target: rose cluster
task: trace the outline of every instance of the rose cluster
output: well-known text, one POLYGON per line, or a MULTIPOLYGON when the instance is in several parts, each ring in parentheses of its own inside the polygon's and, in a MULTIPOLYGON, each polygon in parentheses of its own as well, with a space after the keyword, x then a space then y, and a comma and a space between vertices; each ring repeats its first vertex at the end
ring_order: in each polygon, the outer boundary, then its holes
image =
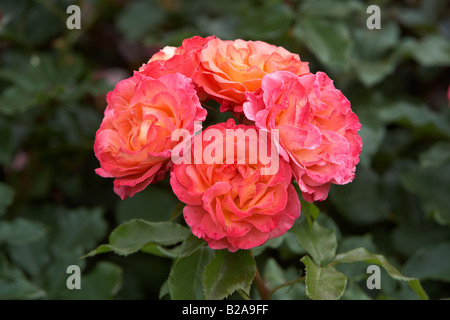
POLYGON ((362 146, 359 121, 345 96, 333 86, 333 81, 323 72, 311 73, 307 62, 301 61, 300 57, 282 48, 261 41, 223 40, 213 36, 205 38, 198 36, 184 40, 180 47, 165 47, 153 57, 129 78, 121 81, 107 96, 107 105, 102 123, 96 135, 94 150, 101 167, 95 171, 102 177, 114 178, 114 191, 124 200, 170 174, 170 183, 175 194, 185 205, 183 212, 184 218, 195 236, 205 239, 211 248, 234 250, 253 248, 285 233, 300 215, 300 202, 292 181, 296 181, 304 199, 310 202, 327 199, 330 184, 346 184, 353 180, 362 146), (229 112, 230 118, 227 122, 214 124, 202 129, 208 111, 202 106, 215 99, 220 105, 220 112, 229 112), (239 119, 238 124, 231 116, 239 119))

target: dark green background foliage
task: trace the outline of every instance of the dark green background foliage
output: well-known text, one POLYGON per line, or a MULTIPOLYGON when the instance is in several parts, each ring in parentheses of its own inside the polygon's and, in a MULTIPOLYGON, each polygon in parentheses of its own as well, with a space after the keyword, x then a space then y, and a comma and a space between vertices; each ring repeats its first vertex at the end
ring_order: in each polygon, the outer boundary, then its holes
MULTIPOLYGON (((449 0, 364 1, 300 0, 241 1, 203 0, 132 1, 118 0, 1 0, 0 32, 0 299, 109 299, 154 299, 178 294, 166 286, 171 264, 170 253, 156 255, 140 252, 124 257, 111 253, 78 259, 106 241, 110 232, 121 223, 137 217, 151 221, 167 221, 178 203, 166 180, 122 202, 113 192, 112 180, 99 177, 93 171, 99 164, 93 153, 93 141, 103 115, 106 93, 165 45, 180 45, 183 39, 195 35, 205 36, 214 34, 223 39, 263 40, 286 48, 310 63, 311 72, 325 71, 349 99, 362 124, 363 151, 354 182, 345 186, 333 186, 328 200, 317 204, 321 211, 318 219, 322 226, 335 228, 338 241, 337 253, 360 247, 382 254, 405 275, 419 278, 431 299, 450 298, 450 109, 446 94, 450 79, 450 27, 449 0), (66 267, 77 263, 82 269, 82 290, 67 290, 66 267), (81 30, 68 30, 66 9, 71 3, 81 6, 81 30), (368 4, 378 4, 381 9, 381 30, 366 29, 368 4)), ((256 262, 269 287, 294 279, 311 258, 300 259, 306 252, 298 245, 294 233, 290 233, 255 250, 256 262)), ((393 281, 383 270, 381 290, 367 290, 365 284, 367 263, 358 263, 339 268, 349 279, 343 299, 417 299, 405 283, 393 281)), ((277 291, 273 299, 305 299, 304 283, 298 283, 277 291)), ((203 248, 188 258, 201 262, 212 254, 203 248)), ((169 279, 169 284, 178 276, 175 271, 169 279)), ((251 297, 258 297, 252 286, 251 297)), ((146 250, 154 253, 156 246, 146 250)), ((213 272, 214 264, 206 272, 213 272)))

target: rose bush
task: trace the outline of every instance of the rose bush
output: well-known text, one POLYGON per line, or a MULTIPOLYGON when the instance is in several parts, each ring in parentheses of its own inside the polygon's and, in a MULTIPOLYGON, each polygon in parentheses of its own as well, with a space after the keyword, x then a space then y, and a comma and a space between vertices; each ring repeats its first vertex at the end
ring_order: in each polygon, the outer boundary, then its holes
MULTIPOLYGON (((335 1, 332 6, 323 7, 320 1, 149 1, 96 1, 95 7, 79 0, 82 31, 68 31, 64 16, 69 2, 56 0, 28 1, 1 0, 0 5, 3 19, 0 38, 4 52, 0 60, 0 177, 0 299, 191 299, 352 299, 409 299, 424 298, 423 292, 416 296, 406 287, 420 288, 413 279, 404 277, 386 262, 391 259, 404 275, 420 279, 432 299, 448 298, 449 251, 450 203, 445 191, 449 190, 450 110, 448 35, 445 28, 448 17, 444 1, 430 1, 424 11, 425 1, 378 1, 382 16, 382 30, 368 30, 364 22, 373 18, 363 1, 335 1), (191 79, 200 63, 199 56, 205 45, 187 47, 203 37, 181 40, 188 34, 205 36, 213 31, 223 39, 262 40, 299 54, 314 72, 325 71, 349 100, 362 125, 363 150, 353 183, 331 186, 327 200, 322 203, 305 203, 297 183, 293 181, 302 205, 302 214, 285 234, 251 250, 230 251, 210 249, 205 240, 195 237, 183 217, 183 203, 172 193, 169 177, 122 201, 113 191, 113 178, 103 179, 93 171, 99 166, 92 147, 104 114, 106 93, 150 59, 154 67, 141 74, 156 79, 163 75, 180 73, 191 79), (368 290, 371 277, 365 269, 370 263, 388 267, 381 275, 381 289, 368 290), (65 267, 79 265, 82 290, 68 290, 70 276, 65 267), (102 243, 97 258, 79 259, 102 243), (102 254, 110 249, 120 255, 102 254), (259 290, 262 283, 268 290, 259 290)), ((209 113, 203 128, 228 120, 230 112, 220 114, 217 101, 202 100, 211 96, 201 90, 196 93, 209 113)), ((235 123, 255 125, 240 112, 235 123)), ((67 22, 81 22, 76 14, 66 14, 67 22)), ((179 317, 181 309, 173 308, 174 318, 179 317)))
POLYGON ((171 173, 170 183, 174 192, 180 200, 186 203, 183 213, 185 220, 195 235, 206 240, 212 249, 227 249, 232 252, 241 249, 249 249, 264 243, 269 239, 282 235, 291 228, 295 220, 300 214, 300 203, 296 192, 291 182, 292 172, 287 162, 282 159, 278 164, 278 169, 274 175, 263 175, 260 170, 271 164, 263 164, 258 158, 256 163, 252 163, 250 145, 265 147, 271 145, 258 135, 247 135, 247 133, 257 133, 255 126, 236 125, 232 119, 226 122, 211 126, 204 130, 201 135, 196 135, 192 140, 191 154, 194 158, 195 144, 202 145, 201 153, 203 158, 197 165, 195 162, 175 164, 171 173), (235 152, 232 161, 227 150, 245 148, 245 153, 235 152), (214 134, 215 139, 210 139, 210 132, 214 134), (213 161, 204 158, 209 156, 213 157, 213 161), (222 150, 213 153, 207 150, 222 150))
POLYGON ((103 177, 115 178, 114 183, 114 191, 123 199, 132 196, 149 185, 164 178, 171 164, 170 158, 172 148, 178 143, 171 140, 171 133, 177 129, 184 129, 192 134, 200 128, 195 126, 194 121, 203 121, 206 116, 206 110, 202 108, 191 80, 180 74, 168 74, 156 79, 137 73, 135 75, 118 83, 115 89, 107 94, 108 105, 105 111, 104 118, 96 134, 94 151, 102 166, 95 171, 103 177))
POLYGON ((211 248, 233 251, 252 248, 283 234, 291 227, 300 213, 300 202, 292 184, 292 178, 296 179, 305 200, 312 202, 326 199, 331 183, 344 184, 353 180, 362 144, 358 132, 360 125, 357 116, 352 112, 349 102, 341 92, 335 88, 331 79, 325 73, 310 74, 308 64, 283 48, 259 41, 224 41, 213 36, 205 38, 199 36, 184 40, 180 47, 166 47, 157 53, 129 79, 120 82, 107 97, 108 104, 103 122, 97 133, 94 148, 101 165, 97 172, 101 176, 114 178, 114 190, 122 199, 132 196, 149 185, 164 178, 172 166, 170 183, 176 196, 185 203, 184 218, 195 235, 206 240, 211 248), (208 127, 201 135, 193 136, 202 125, 193 122, 205 120, 206 112, 199 103, 213 98, 221 103, 220 110, 241 114, 240 120, 253 125, 235 124, 233 120, 208 127), (271 164, 264 162, 259 153, 255 162, 256 145, 265 145, 267 155, 272 154, 271 164), (213 133, 224 133, 229 130, 237 130, 237 137, 211 140, 213 133), (250 139, 249 144, 238 144, 235 140, 250 139), (246 155, 226 153, 235 148, 246 155), (249 137, 248 132, 266 133, 263 139, 259 134, 249 137), (274 159, 277 164, 273 171, 274 159))
POLYGON ((353 181, 362 147, 362 140, 358 133, 361 125, 348 100, 324 72, 310 73, 306 62, 282 48, 259 41, 223 41, 217 38, 194 37, 184 41, 181 47, 166 47, 157 53, 129 79, 120 82, 107 97, 108 105, 94 145, 95 152, 101 164, 97 174, 114 178, 114 190, 124 200, 164 177, 170 169, 170 187, 180 201, 171 216, 171 221, 182 213, 188 228, 173 222, 152 222, 136 219, 124 223, 111 233, 109 244, 90 252, 88 256, 111 251, 125 255, 141 250, 161 256, 175 257, 167 282, 169 294, 174 299, 198 297, 221 300, 238 289, 248 296, 253 280, 262 299, 269 299, 273 293, 268 290, 256 266, 253 249, 274 238, 283 236, 289 229, 307 254, 300 259, 306 269, 306 275, 295 281, 305 280, 305 294, 312 299, 337 299, 343 295, 347 281, 347 276, 334 269, 334 264, 371 260, 380 265, 393 277, 407 281, 416 294, 423 299, 428 298, 417 279, 404 277, 382 257, 361 247, 336 256, 337 240, 335 232, 321 226, 317 219, 320 209, 313 204, 304 202, 304 219, 296 224, 301 212, 301 198, 309 202, 320 201, 327 198, 331 184, 346 184, 353 181), (213 123, 199 133, 207 114, 200 101, 211 110, 214 106, 207 103, 212 99, 221 103, 220 112, 231 111, 239 122, 229 118, 226 122, 213 123), (195 264, 195 277, 186 276, 186 267, 195 264), (215 249, 213 259, 205 252, 215 249), (294 179, 298 182, 299 192, 295 189, 294 179), (200 249, 206 242, 209 247, 200 249), (240 274, 232 274, 238 268, 240 274), (320 285, 325 281, 333 284, 320 285))

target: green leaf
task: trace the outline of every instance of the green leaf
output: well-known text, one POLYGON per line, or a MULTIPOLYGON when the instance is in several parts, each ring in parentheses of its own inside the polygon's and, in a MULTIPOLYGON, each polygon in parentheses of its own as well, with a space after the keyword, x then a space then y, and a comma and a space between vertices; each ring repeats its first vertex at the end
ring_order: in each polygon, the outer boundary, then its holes
POLYGON ((446 241, 436 245, 426 247, 418 251, 409 258, 404 267, 403 272, 423 280, 434 280, 450 282, 450 242, 446 241))
POLYGON ((63 251, 72 249, 77 246, 81 246, 85 250, 92 250, 106 234, 107 226, 106 222, 103 217, 103 210, 100 208, 78 208, 69 210, 62 208, 58 208, 54 214, 53 218, 56 223, 52 230, 51 239, 53 243, 51 244, 53 253, 58 254, 63 251))
POLYGON ((140 250, 141 252, 158 256, 163 257, 171 258, 173 259, 178 257, 178 252, 180 248, 181 247, 177 246, 173 248, 166 248, 155 243, 151 242, 143 246, 140 250))
POLYGON ((441 226, 429 219, 424 219, 414 223, 403 223, 398 225, 392 232, 392 241, 395 249, 404 255, 409 257, 415 253, 419 249, 425 247, 431 247, 440 243, 448 239, 449 237, 449 231, 447 227, 441 226))
POLYGON ((339 242, 338 253, 343 253, 343 252, 358 248, 362 246, 370 251, 374 251, 378 250, 373 240, 373 237, 371 233, 368 233, 364 235, 354 236, 348 236, 343 239, 339 242))
POLYGON ((292 266, 285 270, 280 266, 274 258, 269 257, 264 265, 264 269, 263 278, 269 289, 279 288, 271 295, 271 300, 303 300, 307 299, 305 292, 305 284, 300 281, 294 281, 300 279, 301 273, 300 275, 298 269, 292 266), (282 287, 278 287, 284 285, 289 282, 293 282, 290 284, 282 287))
POLYGON ((18 275, 12 279, 8 278, 6 279, 0 276, 0 300, 12 300, 35 299, 39 299, 45 297, 45 292, 37 286, 32 283, 23 276, 18 275))
POLYGON ((87 254, 85 257, 89 257, 98 254, 112 251, 120 255, 126 256, 140 250, 146 245, 151 242, 165 246, 172 245, 183 241, 189 236, 190 232, 188 229, 179 224, 168 222, 150 222, 139 219, 134 219, 119 226, 109 235, 109 244, 104 244, 87 254))
POLYGON ((134 2, 124 8, 125 9, 117 19, 117 27, 128 39, 134 41, 142 38, 165 20, 166 16, 166 11, 161 8, 156 2, 150 2, 141 0, 141 1, 134 2))
POLYGON ((16 86, 10 86, 2 91, 0 95, 0 112, 7 115, 11 115, 17 113, 23 113, 32 107, 33 107, 36 101, 36 97, 31 93, 22 90, 16 86))
POLYGON ((394 8, 396 17, 405 27, 418 30, 434 30, 439 21, 441 16, 444 16, 443 11, 444 13, 448 6, 448 1, 444 0, 434 0, 430 1, 422 1, 418 2, 413 6, 405 4, 394 8))
POLYGON ((220 300, 225 298, 237 290, 242 290, 249 295, 250 291, 250 288, 256 273, 256 264, 249 250, 239 250, 233 253, 226 250, 216 250, 214 257, 207 266, 203 274, 203 285, 206 299, 211 300, 220 300))
POLYGON ((320 211, 318 207, 313 203, 308 202, 302 199, 304 198, 300 197, 301 207, 301 212, 305 215, 307 219, 310 224, 316 220, 319 215, 320 211))
POLYGON ((158 297, 161 301, 166 295, 169 295, 169 288, 168 279, 161 285, 158 297))
MULTIPOLYGON (((363 247, 367 249, 372 252, 376 252, 377 248, 374 243, 372 238, 372 234, 369 233, 363 236, 352 236, 346 237, 339 242, 338 253, 342 253, 356 248, 363 247)), ((340 264, 335 266, 337 270, 341 272, 346 275, 350 279, 356 281, 360 281, 366 278, 366 274, 365 271, 367 267, 363 261, 359 263, 345 264, 340 264)))
POLYGON ((0 225, 0 243, 5 242, 11 244, 23 244, 31 242, 36 240, 44 236, 47 232, 47 228, 41 223, 22 218, 18 218, 10 222, 2 222, 0 225))
POLYGON ((381 179, 377 173, 370 169, 361 166, 357 168, 355 180, 351 183, 346 185, 332 186, 330 193, 330 197, 339 212, 348 220, 353 223, 361 225, 367 225, 382 221, 386 219, 389 213, 389 204, 385 201, 380 189, 381 183, 381 179))
POLYGON ((306 16, 299 20, 298 24, 294 28, 294 36, 305 44, 325 66, 339 70, 348 70, 350 67, 350 57, 353 43, 352 42, 348 28, 344 22, 340 21, 335 21, 324 19, 319 19, 306 16))
POLYGON ((48 74, 48 70, 52 70, 49 74, 56 75, 52 67, 53 63, 46 55, 34 55, 30 56, 24 56, 12 67, 6 68, 0 71, 0 78, 13 83, 15 85, 10 88, 17 87, 20 91, 30 93, 36 93, 45 89, 45 80, 49 80, 48 74))
POLYGON ((253 5, 249 2, 242 2, 243 6, 242 11, 244 14, 240 20, 237 28, 246 38, 255 39, 276 39, 282 37, 286 32, 290 26, 294 18, 294 14, 291 7, 279 0, 277 1, 268 1, 263 3, 257 10, 253 10, 253 5))
POLYGON ((303 16, 304 15, 315 16, 319 19, 323 19, 325 17, 330 18, 345 19, 350 17, 355 14, 364 14, 365 8, 363 4, 355 0, 343 1, 323 0, 319 1, 313 0, 305 0, 300 2, 299 8, 303 16))
MULTIPOLYGON (((123 223, 133 219, 143 219, 149 221, 167 221, 169 218, 169 214, 172 210, 174 212, 181 207, 174 205, 179 202, 175 195, 171 192, 156 185, 152 185, 152 186, 142 191, 130 198, 123 200, 119 200, 115 208, 115 217, 119 224, 123 223)), ((170 217, 170 221, 172 221, 174 217, 170 217)))
MULTIPOLYGON (((77 148, 81 145, 88 145, 92 144, 92 138, 98 128, 98 123, 102 120, 91 106, 87 106, 79 103, 77 104, 68 104, 63 107, 65 108, 58 108, 48 125, 52 128, 53 135, 58 137, 58 143, 66 145, 69 149, 69 146, 77 148)), ((77 190, 80 194, 80 187, 76 188, 73 182, 74 181, 80 180, 81 177, 74 177, 69 172, 55 177, 59 187, 67 194, 76 194, 77 190)))
POLYGON ((420 165, 423 169, 440 167, 442 166, 450 161, 450 142, 437 142, 426 151, 421 153, 419 156, 420 165))
MULTIPOLYGON (((366 107, 357 111, 358 116, 361 124, 361 128, 358 133, 361 137, 363 142, 363 146, 360 156, 360 165, 370 169, 373 155, 377 152, 384 138, 386 133, 386 129, 383 122, 378 119, 374 111, 370 107, 366 107)), ((355 103, 358 104, 358 101, 355 103)))
POLYGON ((281 249, 283 253, 288 254, 293 254, 295 257, 304 255, 307 253, 305 249, 300 245, 294 232, 291 229, 291 232, 287 232, 283 237, 285 239, 284 244, 284 245, 281 249))
POLYGON ((169 219, 169 221, 172 221, 176 219, 179 215, 183 213, 183 210, 186 205, 186 204, 180 201, 179 201, 172 213, 169 219))
POLYGON ((420 64, 427 67, 442 66, 442 67, 450 65, 450 44, 448 40, 444 36, 437 34, 430 34, 419 40, 408 38, 401 43, 399 50, 410 55, 420 64))
POLYGON ((380 119, 387 123, 392 123, 392 122, 404 124, 414 127, 420 128, 430 126, 449 137, 450 137, 450 130, 447 122, 444 117, 441 116, 436 112, 431 111, 426 104, 417 104, 404 101, 398 101, 390 104, 378 109, 377 114, 380 119))
POLYGON ((0 251, 0 300, 27 299, 38 299, 43 298, 47 295, 43 290, 28 280, 19 268, 14 265, 10 265, 6 259, 6 258, 0 251))
POLYGON ((14 263, 19 267, 25 272, 31 276, 38 276, 44 269, 46 265, 50 262, 51 256, 48 243, 48 237, 43 237, 45 238, 40 238, 34 241, 23 244, 8 244, 8 253, 11 260, 14 263))
POLYGON ((11 66, 0 71, 0 78, 12 82, 14 85, 7 87, 0 95, 0 113, 10 114, 19 113, 23 113, 32 107, 39 104, 42 107, 46 107, 46 103, 50 100, 57 98, 62 101, 71 102, 78 99, 87 92, 87 85, 85 88, 77 81, 83 70, 82 60, 77 56, 73 55, 71 61, 64 64, 58 64, 58 61, 53 54, 43 53, 30 56, 23 56, 11 66))
POLYGON ((384 268, 390 276, 396 280, 402 281, 406 281, 414 292, 423 300, 427 300, 428 297, 421 285, 419 280, 415 278, 407 277, 400 273, 394 266, 390 264, 384 256, 379 254, 374 254, 370 252, 364 248, 357 248, 347 252, 336 255, 332 263, 334 264, 343 263, 349 263, 364 262, 372 264, 375 264, 384 268))
POLYGON ((263 252, 266 250, 264 249, 270 248, 275 249, 280 247, 284 241, 285 238, 287 234, 286 232, 284 235, 274 238, 268 240, 263 244, 259 246, 252 248, 252 250, 254 257, 258 256, 259 255, 263 252))
POLYGON ((355 43, 353 64, 359 79, 368 87, 372 86, 379 82, 394 70, 399 59, 395 49, 398 44, 400 35, 400 27, 394 22, 384 23, 381 29, 375 29, 371 30, 366 28, 359 28, 353 31, 355 43))
POLYGON ((320 211, 320 209, 313 203, 308 202, 303 199, 301 190, 297 183, 296 180, 293 184, 293 185, 297 192, 299 199, 301 203, 301 211, 302 215, 304 215, 307 220, 310 227, 311 227, 312 223, 318 218, 320 211))
POLYGON ((0 215, 1 217, 5 213, 7 208, 12 204, 14 197, 15 192, 14 191, 11 187, 4 183, 0 182, 0 215))
MULTIPOLYGON (((53 39, 63 32, 66 26, 59 18, 65 19, 65 7, 61 8, 55 4, 63 5, 62 3, 54 2, 50 6, 57 10, 49 10, 41 3, 36 3, 31 6, 26 3, 20 4, 15 1, 2 0, 1 5, 1 9, 6 19, 2 26, 2 39, 4 34, 14 38, 14 43, 18 42, 22 46, 34 47, 41 44, 45 43, 51 39, 53 39)), ((48 5, 50 2, 46 2, 48 5)))
POLYGON ((358 60, 367 61, 378 60, 390 50, 395 48, 398 44, 400 35, 400 29, 397 23, 389 22, 384 24, 381 29, 375 29, 361 28, 353 31, 355 39, 355 50, 358 60))
MULTIPOLYGON (((198 29, 203 30, 208 30, 208 34, 216 35, 218 37, 222 39, 235 39, 236 35, 237 25, 239 20, 238 16, 234 15, 221 15, 217 17, 210 17, 206 15, 201 15, 198 17, 196 17, 196 24, 198 29)), ((215 5, 219 2, 214 2, 215 5)))
POLYGON ((404 173, 401 177, 401 181, 405 189, 416 195, 421 199, 421 203, 425 211, 434 217, 437 222, 444 225, 450 225, 450 198, 448 195, 448 190, 450 190, 450 181, 448 178, 450 175, 450 164, 447 164, 442 167, 414 170, 404 173))
POLYGON ((304 219, 301 223, 295 224, 291 230, 296 236, 299 243, 313 259, 317 265, 322 266, 327 264, 335 255, 337 246, 337 241, 334 229, 323 228, 317 221, 313 221, 311 229, 304 219))
POLYGON ((199 238, 192 234, 190 234, 180 246, 180 248, 178 252, 178 257, 182 258, 188 256, 192 254, 197 250, 202 247, 206 244, 205 240, 199 238))
POLYGON ((306 277, 305 281, 306 287, 306 293, 309 298, 315 300, 338 300, 343 294, 345 290, 347 282, 346 276, 336 270, 331 266, 319 267, 313 262, 309 256, 304 256, 301 260, 306 267, 306 277))
POLYGON ((393 55, 382 59, 370 61, 363 61, 355 63, 355 69, 357 73, 359 79, 368 87, 373 86, 381 81, 395 70, 396 64, 396 59, 393 55))
POLYGON ((202 280, 203 271, 210 260, 212 255, 211 250, 205 247, 195 251, 194 253, 188 256, 177 259, 172 265, 168 280, 169 291, 170 295, 173 300, 197 300, 204 299, 202 280))
POLYGON ((347 287, 344 294, 342 298, 344 300, 371 300, 371 299, 358 284, 357 282, 350 280, 349 279, 347 287))

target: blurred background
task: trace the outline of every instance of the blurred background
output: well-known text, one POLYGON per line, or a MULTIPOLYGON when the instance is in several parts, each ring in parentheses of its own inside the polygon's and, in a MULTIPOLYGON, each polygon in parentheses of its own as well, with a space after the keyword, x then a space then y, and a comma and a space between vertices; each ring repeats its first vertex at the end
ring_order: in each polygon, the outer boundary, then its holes
MULTIPOLYGON (((284 47, 309 62, 312 72, 325 71, 349 99, 362 124, 363 150, 354 183, 333 187, 327 200, 319 204, 323 224, 336 228, 339 241, 339 252, 362 246, 375 253, 382 253, 405 275, 419 278, 431 299, 450 298, 450 111, 447 93, 450 82, 450 19, 449 0, 364 1, 300 0, 239 1, 235 0, 110 0, 1 0, 0 41, 0 299, 159 299, 161 286, 167 278, 172 263, 169 259, 141 253, 124 258, 111 253, 82 260, 78 258, 108 240, 109 233, 120 223, 137 217, 155 221, 167 221, 177 202, 166 180, 122 202, 113 192, 112 180, 98 177, 93 170, 99 166, 93 152, 93 142, 106 106, 105 95, 119 81, 128 77, 164 45, 179 46, 184 38, 196 35, 207 36, 213 34, 223 39, 261 40, 284 47), (82 269, 82 290, 68 290, 66 268, 74 263, 82 269), (366 9, 373 3, 381 8, 381 29, 368 30, 366 9), (65 10, 74 3, 81 8, 81 29, 68 30, 66 23, 70 15, 65 10)), ((260 269, 271 286, 296 277, 301 251, 287 235, 282 243, 259 251, 260 269)), ((365 288, 365 267, 357 264, 342 269, 350 278, 344 299, 416 299, 412 290, 383 273, 381 290, 369 291, 365 288)), ((300 286, 276 293, 275 299, 305 299, 304 290, 300 286)))

